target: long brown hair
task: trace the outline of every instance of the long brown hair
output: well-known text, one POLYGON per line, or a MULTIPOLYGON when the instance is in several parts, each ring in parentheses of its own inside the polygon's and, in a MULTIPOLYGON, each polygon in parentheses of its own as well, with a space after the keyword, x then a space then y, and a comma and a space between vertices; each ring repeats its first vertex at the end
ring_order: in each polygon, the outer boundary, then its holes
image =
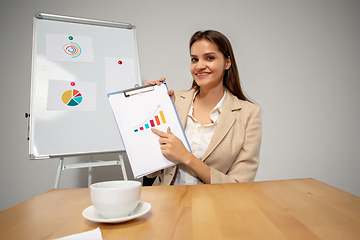
MULTIPOLYGON (((225 71, 223 79, 223 84, 229 91, 240 99, 251 102, 244 94, 241 88, 240 79, 236 62, 232 47, 230 42, 226 36, 221 33, 217 31, 211 30, 204 31, 198 31, 191 37, 189 45, 189 50, 196 41, 205 39, 210 41, 215 44, 218 48, 224 55, 226 60, 229 56, 231 61, 231 65, 229 69, 225 71)), ((197 89, 198 91, 199 87, 194 80, 191 88, 197 89)))

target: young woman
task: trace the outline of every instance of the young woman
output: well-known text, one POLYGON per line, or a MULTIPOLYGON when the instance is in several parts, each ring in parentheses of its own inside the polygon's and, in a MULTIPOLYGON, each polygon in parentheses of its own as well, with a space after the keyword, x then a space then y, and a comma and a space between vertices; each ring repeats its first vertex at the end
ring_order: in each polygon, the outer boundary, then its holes
MULTIPOLYGON (((244 96, 240 84, 236 62, 230 42, 224 35, 217 31, 210 30, 196 32, 190 40, 191 72, 193 79, 193 87, 188 91, 175 92, 171 89, 169 93, 173 100, 193 153, 189 152, 178 138, 168 129, 166 133, 152 128, 153 133, 158 135, 161 151, 166 158, 178 165, 151 174, 147 177, 157 177, 153 185, 176 185, 206 183, 224 183, 253 181, 258 168, 261 139, 261 119, 260 108, 251 102, 244 96)), ((148 82, 153 85, 158 84, 166 79, 161 79, 148 82)))

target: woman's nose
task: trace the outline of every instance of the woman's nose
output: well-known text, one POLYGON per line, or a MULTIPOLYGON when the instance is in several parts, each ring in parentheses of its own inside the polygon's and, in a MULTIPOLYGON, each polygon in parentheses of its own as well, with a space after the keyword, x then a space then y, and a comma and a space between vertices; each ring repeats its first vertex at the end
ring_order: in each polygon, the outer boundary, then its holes
POLYGON ((197 69, 195 70, 202 70, 207 67, 205 65, 203 62, 204 61, 198 61, 195 68, 197 69))

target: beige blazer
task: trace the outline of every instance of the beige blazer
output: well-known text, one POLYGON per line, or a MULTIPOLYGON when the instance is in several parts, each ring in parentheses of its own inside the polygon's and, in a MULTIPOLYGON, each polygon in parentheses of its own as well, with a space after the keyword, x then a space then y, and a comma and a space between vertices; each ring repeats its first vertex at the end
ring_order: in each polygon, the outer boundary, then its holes
MULTIPOLYGON (((211 172, 210 176, 212 184, 217 183, 227 183, 253 181, 255 177, 258 168, 262 129, 261 122, 261 112, 260 107, 249 102, 240 100, 229 91, 227 91, 219 121, 211 141, 202 160, 211 168, 211 172)), ((186 128, 187 117, 195 92, 193 89, 187 91, 175 92, 175 104, 182 126, 186 128)), ((157 177, 153 184, 154 186, 163 185, 169 185, 173 182, 176 172, 176 165, 151 174, 147 177, 157 177)))

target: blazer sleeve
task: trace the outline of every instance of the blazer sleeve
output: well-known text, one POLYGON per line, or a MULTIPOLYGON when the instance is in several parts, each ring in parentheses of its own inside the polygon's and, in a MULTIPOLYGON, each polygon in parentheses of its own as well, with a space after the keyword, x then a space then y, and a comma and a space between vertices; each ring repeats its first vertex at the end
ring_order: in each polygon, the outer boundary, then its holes
POLYGON ((149 178, 154 178, 162 174, 163 170, 160 170, 153 173, 151 173, 147 175, 145 176, 149 178))
MULTIPOLYGON (((218 183, 222 183, 245 182, 254 181, 256 173, 258 168, 259 162, 260 149, 262 133, 261 110, 259 106, 254 105, 254 107, 249 114, 244 114, 247 115, 244 120, 245 126, 242 126, 245 128, 244 132, 245 132, 243 144, 239 152, 229 170, 225 173, 220 171, 213 167, 211 167, 211 171, 210 175, 212 184, 218 183)), ((224 156, 217 156, 219 159, 224 158, 224 156)))

